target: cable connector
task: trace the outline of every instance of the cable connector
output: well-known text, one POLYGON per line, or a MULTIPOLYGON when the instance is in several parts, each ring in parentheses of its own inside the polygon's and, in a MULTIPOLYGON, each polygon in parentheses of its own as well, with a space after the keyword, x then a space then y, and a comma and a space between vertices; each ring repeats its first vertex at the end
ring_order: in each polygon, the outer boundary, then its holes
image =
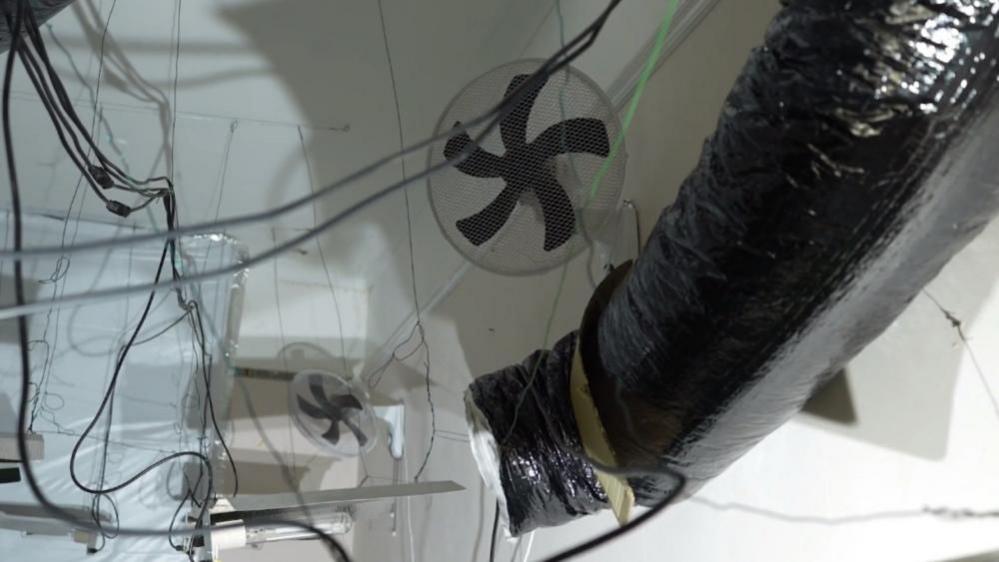
POLYGON ((88 164, 88 174, 104 189, 110 189, 114 187, 114 182, 107 170, 103 167, 92 164, 88 164))
POLYGON ((132 212, 132 208, 125 204, 115 200, 108 200, 106 203, 107 210, 116 215, 123 217, 128 217, 131 212, 132 212))

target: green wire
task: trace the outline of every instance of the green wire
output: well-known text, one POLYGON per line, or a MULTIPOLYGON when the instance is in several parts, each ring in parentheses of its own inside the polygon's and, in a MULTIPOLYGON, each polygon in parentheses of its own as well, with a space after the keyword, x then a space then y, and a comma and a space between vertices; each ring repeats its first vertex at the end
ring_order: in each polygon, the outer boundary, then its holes
POLYGON ((595 176, 589 194, 589 199, 593 199, 600 184, 606 175, 621 149, 626 135, 631 125, 648 81, 655 69, 662 54, 673 19, 679 4, 679 0, 672 0, 664 16, 657 35, 656 40, 643 68, 622 122, 622 127, 611 148, 609 155, 595 176))
MULTIPOLYGON (((673 20, 680 0, 670 0, 669 4, 660 25, 655 42, 646 60, 624 116, 621 129, 614 141, 607 157, 595 176, 586 200, 583 205, 584 209, 595 195, 602 181, 618 156, 634 117, 648 81, 662 55, 673 20)), ((542 349, 548 347, 553 322, 565 285, 569 260, 562 267, 560 279, 553 301, 551 312, 547 318, 542 349)), ((535 362, 525 387, 518 398, 514 411, 514 416, 509 429, 499 445, 505 445, 515 428, 521 407, 535 381, 541 360, 535 362)), ((561 21, 560 0, 556 0, 559 16, 561 21)))

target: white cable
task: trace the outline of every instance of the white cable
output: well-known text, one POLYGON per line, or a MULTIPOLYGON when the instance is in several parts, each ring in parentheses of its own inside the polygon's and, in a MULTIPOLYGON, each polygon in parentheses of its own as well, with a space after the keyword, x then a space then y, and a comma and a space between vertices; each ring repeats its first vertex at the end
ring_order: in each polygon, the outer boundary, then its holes
MULTIPOLYGON (((413 496, 409 495, 407 498, 407 506, 406 511, 409 548, 409 556, 410 562, 416 562, 414 541, 413 537, 414 533, 414 528, 412 522, 412 502, 413 496)), ((409 480, 409 476, 408 455, 404 455, 402 462, 404 470, 404 478, 407 483, 409 480)))
POLYGON ((528 562, 530 554, 533 544, 535 536, 535 531, 531 531, 528 536, 527 541, 527 545, 525 549, 524 555, 521 562, 528 562))

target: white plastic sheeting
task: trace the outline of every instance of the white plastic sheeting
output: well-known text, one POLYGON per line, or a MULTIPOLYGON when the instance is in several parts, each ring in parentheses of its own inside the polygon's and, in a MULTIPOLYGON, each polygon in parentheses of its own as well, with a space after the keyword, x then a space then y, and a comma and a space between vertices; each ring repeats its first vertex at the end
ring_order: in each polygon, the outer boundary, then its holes
MULTIPOLYGON (((30 317, 29 334, 33 387, 31 408, 33 430, 44 437, 45 457, 32 465, 48 497, 65 508, 90 509, 92 497, 76 488, 69 476, 69 455, 76 441, 96 412, 111 376, 117 352, 133 330, 149 293, 138 293, 128 297, 76 306, 57 307, 30 317)), ((191 326, 186 320, 168 328, 183 315, 174 292, 157 291, 151 312, 123 367, 115 396, 104 487, 118 484, 159 459, 174 452, 206 450, 215 459, 216 489, 227 488, 228 465, 218 454, 209 417, 207 432, 203 427, 204 386, 191 326), (159 337, 142 341, 166 329, 159 337)), ((162 248, 159 243, 67 256, 49 256, 24 263, 28 300, 48 300, 58 295, 153 281, 162 248)), ((211 366, 212 398, 224 432, 232 380, 226 365, 233 348, 242 282, 241 275, 224 277, 185 289, 186 298, 199 297, 211 366)), ((112 494, 121 526, 166 529, 183 497, 183 470, 196 475, 196 461, 190 456, 162 465, 131 486, 112 494)), ((13 528, 26 521, 0 517, 0 546, 4 559, 62 561, 85 559, 86 545, 73 541, 68 530, 62 535, 27 535, 13 528)), ((131 234, 125 227, 33 215, 25 218, 25 239, 29 245, 49 245, 131 234)), ((21 376, 15 320, 0 321, 0 432, 14 432, 21 376)), ((239 245, 221 236, 185 239, 180 247, 185 272, 233 264, 243 259, 239 245)), ((116 538, 90 559, 142 561, 187 560, 185 555, 171 549, 165 536, 116 538)), ((98 487, 104 427, 101 420, 81 448, 76 466, 79 479, 91 486, 98 487)), ((37 507, 25 483, 0 485, 0 505, 37 507)), ((13 297, 12 262, 0 260, 0 301, 9 306, 13 297)), ((11 227, 9 213, 1 216, 3 245, 11 246, 11 227)), ((113 518, 115 509, 105 500, 101 510, 113 518)), ((167 265, 163 278, 170 278, 167 265)))

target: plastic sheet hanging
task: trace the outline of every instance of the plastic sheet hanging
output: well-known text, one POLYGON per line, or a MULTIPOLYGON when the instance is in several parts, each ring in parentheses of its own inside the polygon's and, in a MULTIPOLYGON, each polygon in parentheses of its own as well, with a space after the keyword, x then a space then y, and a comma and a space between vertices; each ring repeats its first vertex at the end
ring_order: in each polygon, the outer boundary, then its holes
MULTIPOLYGON (((996 102, 999 1, 971 0, 800 0, 786 3, 767 31, 764 47, 754 50, 726 102, 716 130, 674 204, 663 212, 634 268, 590 305, 599 311, 579 335, 589 387, 620 466, 660 466, 686 475, 688 493, 717 474, 798 411, 818 386, 883 331, 959 249, 981 230, 999 206, 999 106, 996 102)), ((577 422, 569 406, 568 379, 577 334, 569 334, 549 352, 538 351, 527 361, 474 381, 466 397, 477 462, 488 485, 499 495, 512 534, 561 523, 608 506, 592 467, 582 457, 577 422), (515 421, 514 407, 538 359, 536 378, 515 421)), ((651 505, 673 491, 678 479, 665 475, 628 478, 639 504, 651 505)))
MULTIPOLYGON (((170 291, 160 291, 157 295, 140 338, 130 351, 112 403, 113 419, 108 430, 106 466, 101 461, 105 452, 105 416, 81 445, 76 467, 78 477, 89 486, 114 486, 165 456, 180 451, 202 451, 214 462, 215 493, 231 489, 231 476, 206 415, 206 396, 193 329, 170 291)), ((107 387, 116 354, 137 321, 148 295, 142 293, 129 297, 53 308, 28 317, 29 344, 32 360, 32 398, 29 403, 30 428, 35 438, 44 439, 44 456, 30 464, 43 490, 53 502, 89 522, 93 497, 75 487, 69 472, 70 452, 95 413, 107 387)), ((47 562, 120 560, 154 562, 188 559, 171 548, 166 536, 120 536, 106 540, 75 533, 73 526, 52 517, 37 502, 24 482, 0 485, 0 549, 4 560, 43 560, 47 562), (92 538, 99 552, 88 555, 86 542, 92 538)), ((25 261, 24 271, 29 300, 46 301, 60 295, 151 281, 155 274, 163 243, 133 245, 128 251, 111 250, 64 256, 43 256, 25 261)), ((133 484, 104 497, 98 507, 109 535, 118 527, 166 529, 176 514, 176 528, 189 527, 190 504, 177 511, 202 465, 180 458, 158 468, 133 484)), ((185 294, 197 299, 204 323, 207 371, 217 418, 224 432, 233 380, 228 364, 236 347, 245 273, 192 285, 185 294)), ((24 218, 24 237, 36 245, 58 245, 67 231, 78 242, 135 234, 132 227, 81 220, 64 221, 62 216, 28 214, 24 218)), ((0 433, 14 434, 20 387, 19 350, 13 321, 0 323, 0 433)), ((223 235, 182 238, 177 263, 186 274, 222 267, 246 260, 242 245, 223 235)), ((0 269, 0 301, 13 301, 9 262, 0 269)), ((11 214, 0 212, 0 227, 9 232, 11 214)))

